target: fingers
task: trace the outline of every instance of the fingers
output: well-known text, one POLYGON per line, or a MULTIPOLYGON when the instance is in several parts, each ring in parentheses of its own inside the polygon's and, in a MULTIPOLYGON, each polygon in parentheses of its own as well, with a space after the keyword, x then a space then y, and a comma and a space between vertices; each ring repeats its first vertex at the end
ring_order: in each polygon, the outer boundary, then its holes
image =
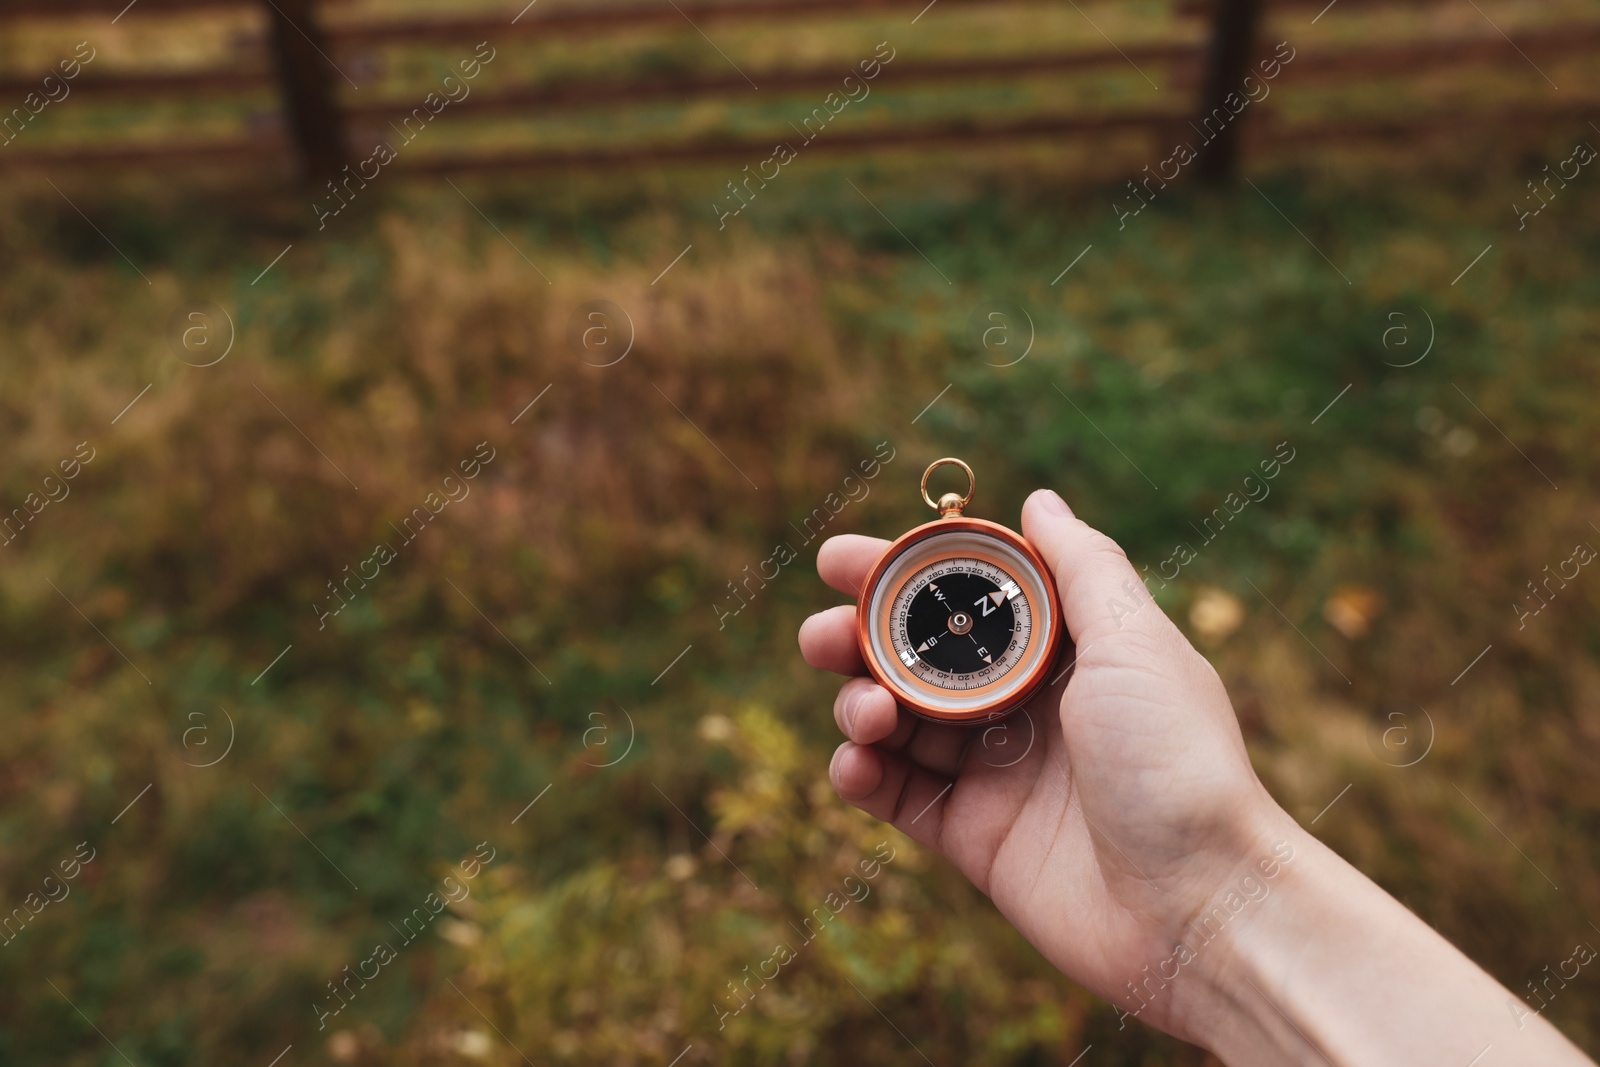
POLYGON ((900 711, 891 693, 869 678, 853 678, 842 686, 836 699, 834 708, 836 722, 843 734, 857 744, 868 745, 883 741, 895 732, 900 723, 900 711))
POLYGON ((1064 620, 1067 630, 1080 649, 1103 635, 1130 627, 1150 633, 1170 625, 1145 588, 1142 580, 1120 547, 1111 538, 1076 518, 1062 499, 1053 491, 1039 490, 1030 495, 1022 510, 1023 535, 1039 550, 1056 579, 1061 597, 1064 620))
MULTIPOLYGON (((832 608, 809 617, 801 626, 799 640, 803 656, 810 665, 848 675, 865 674, 856 634, 855 606, 846 605, 832 608)), ((865 576, 890 542, 881 539, 855 535, 841 535, 826 540, 818 551, 818 572, 827 584, 839 591, 858 597, 865 576)))
POLYGON ((913 764, 944 777, 954 777, 959 773, 969 741, 978 733, 973 728, 934 723, 916 717, 907 712, 902 712, 900 726, 885 741, 877 746, 880 750, 900 753, 913 764))
POLYGON ((836 751, 830 767, 830 777, 841 798, 880 820, 888 823, 920 842, 937 846, 943 825, 945 807, 953 790, 952 780, 916 765, 903 755, 845 742, 836 751))
POLYGON ((818 552, 817 566, 819 574, 830 587, 858 598, 866 575, 890 543, 884 539, 852 534, 831 537, 823 543, 818 552))
POLYGON ((939 775, 951 777, 959 772, 968 743, 980 730, 927 722, 899 708, 892 694, 869 678, 855 678, 841 686, 834 708, 836 722, 843 733, 857 745, 871 745, 883 752, 900 754, 915 764, 939 775))
POLYGON ((810 616, 802 623, 799 633, 799 643, 804 659, 812 666, 846 675, 860 675, 866 673, 856 634, 854 605, 840 605, 810 616))

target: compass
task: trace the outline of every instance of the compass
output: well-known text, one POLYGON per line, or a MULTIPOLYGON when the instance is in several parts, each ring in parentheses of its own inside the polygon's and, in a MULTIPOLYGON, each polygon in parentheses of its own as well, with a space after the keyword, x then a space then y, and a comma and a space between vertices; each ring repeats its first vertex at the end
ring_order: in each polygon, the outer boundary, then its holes
POLYGON ((1022 536, 1000 524, 963 515, 976 487, 972 468, 957 458, 942 458, 929 465, 922 478, 922 497, 942 517, 905 533, 888 547, 866 577, 857 618, 858 641, 870 672, 905 708, 928 720, 959 724, 985 724, 1020 709, 1045 684, 1061 644, 1063 630, 1057 589, 1041 556, 1022 536), (969 478, 966 496, 945 492, 935 504, 927 489, 930 476, 942 466, 959 467, 969 478))

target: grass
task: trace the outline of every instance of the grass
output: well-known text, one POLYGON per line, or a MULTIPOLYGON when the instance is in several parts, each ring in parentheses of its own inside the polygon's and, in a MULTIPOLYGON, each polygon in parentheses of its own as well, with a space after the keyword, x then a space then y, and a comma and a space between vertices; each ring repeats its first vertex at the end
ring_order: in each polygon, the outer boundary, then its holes
MULTIPOLYGON (((0 952, 0 1060, 18 1063, 107 1063, 101 1031, 141 1066, 292 1057, 370 1063, 555 1062, 688 1063, 903 1062, 916 1057, 884 1016, 936 1063, 1063 1064, 1092 1042, 1097 1062, 1199 1064, 1196 1051, 1144 1032, 1117 1032, 1111 1009, 1054 974, 943 862, 840 805, 825 785, 833 683, 800 664, 793 634, 803 614, 833 602, 791 529, 885 440, 896 456, 827 530, 892 535, 923 519, 916 478, 934 456, 962 455, 981 479, 974 513, 1012 523, 1026 491, 1048 484, 1152 567, 1185 540, 1201 550, 1159 596, 1224 673, 1262 775, 1283 804, 1515 990, 1588 937, 1596 905, 1596 595, 1587 571, 1521 630, 1511 605, 1590 528, 1599 217, 1593 197, 1566 196, 1519 234, 1503 204, 1521 178, 1370 180, 1265 175, 1229 194, 1173 191, 1119 230, 1110 187, 1037 194, 1021 155, 1016 179, 804 162, 721 232, 700 204, 730 176, 713 169, 647 182, 461 184, 504 238, 447 186, 386 184, 317 233, 301 200, 129 187, 66 191, 149 279, 149 285, 47 187, 11 189, 0 301, 0 496, 9 512, 84 440, 96 457, 18 536, 0 576, 0 672, 10 728, 0 735, 0 883, 9 909, 84 840, 98 851, 76 882, 0 952), (712 1005, 885 840, 895 852, 871 887, 722 1030, 712 1005), (324 630, 312 607, 483 441, 495 458, 324 630), (197 370, 168 351, 168 320, 194 299, 226 306, 238 335, 225 361, 197 370), (636 344, 615 367, 587 366, 568 345, 574 309, 601 298, 627 309, 636 344), (463 900, 403 948, 398 926, 481 841, 496 851, 463 900), (1203 547, 1195 529, 1283 441, 1295 452, 1271 490, 1203 547), (1033 317, 1034 349, 1004 369, 974 339, 985 311, 1019 304, 1033 317), (801 557, 719 630, 728 585, 787 538, 801 557), (320 1032, 315 1005, 379 940, 400 951, 320 1032), (1430 720, 1433 747, 1412 767, 1381 741, 1400 722, 1421 745, 1430 720), (1204 598, 1240 609, 1237 628, 1202 625, 1204 598)), ((1583 979, 1548 1008, 1550 1018, 1594 1052, 1600 1025, 1583 979)))

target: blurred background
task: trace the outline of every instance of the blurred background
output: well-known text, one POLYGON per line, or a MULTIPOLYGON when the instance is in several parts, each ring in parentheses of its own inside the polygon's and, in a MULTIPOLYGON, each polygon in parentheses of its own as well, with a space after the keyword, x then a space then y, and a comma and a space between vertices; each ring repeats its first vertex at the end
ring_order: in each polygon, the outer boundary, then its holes
POLYGON ((1184 544, 1195 554, 1157 596, 1227 680, 1259 773, 1286 808, 1584 1046, 1600 1054, 1596 971, 1530 992, 1600 934, 1600 639, 1593 354, 1600 335, 1599 11, 1590 3, 1422 2, 723 0, 423 4, 412 0, 9 0, 0 24, 0 1063, 34 1065, 326 1064, 1203 1064, 1203 1052, 1137 1027, 1056 973, 942 860, 840 803, 827 783, 835 683, 800 662, 794 632, 807 613, 841 601, 814 576, 818 530, 893 536, 928 517, 916 484, 933 457, 960 455, 979 473, 972 513, 1014 525, 1026 492, 1048 485, 1155 572, 1184 544), (862 861, 891 854, 871 889, 807 945, 793 931, 862 861), (1266 499, 1236 508, 1246 474, 1290 454, 1266 499), (781 942, 796 954, 770 983, 742 986, 781 942), (841 500, 850 468, 880 460, 866 496, 841 500))

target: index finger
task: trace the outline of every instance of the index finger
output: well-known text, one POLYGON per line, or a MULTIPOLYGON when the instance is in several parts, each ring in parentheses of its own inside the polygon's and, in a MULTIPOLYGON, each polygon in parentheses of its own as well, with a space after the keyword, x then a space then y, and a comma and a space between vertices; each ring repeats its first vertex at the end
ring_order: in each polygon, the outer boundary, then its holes
POLYGON ((829 586, 841 592, 859 598, 861 594, 861 587, 868 573, 890 544, 887 540, 855 534, 844 534, 827 539, 819 549, 817 560, 818 573, 829 586))

